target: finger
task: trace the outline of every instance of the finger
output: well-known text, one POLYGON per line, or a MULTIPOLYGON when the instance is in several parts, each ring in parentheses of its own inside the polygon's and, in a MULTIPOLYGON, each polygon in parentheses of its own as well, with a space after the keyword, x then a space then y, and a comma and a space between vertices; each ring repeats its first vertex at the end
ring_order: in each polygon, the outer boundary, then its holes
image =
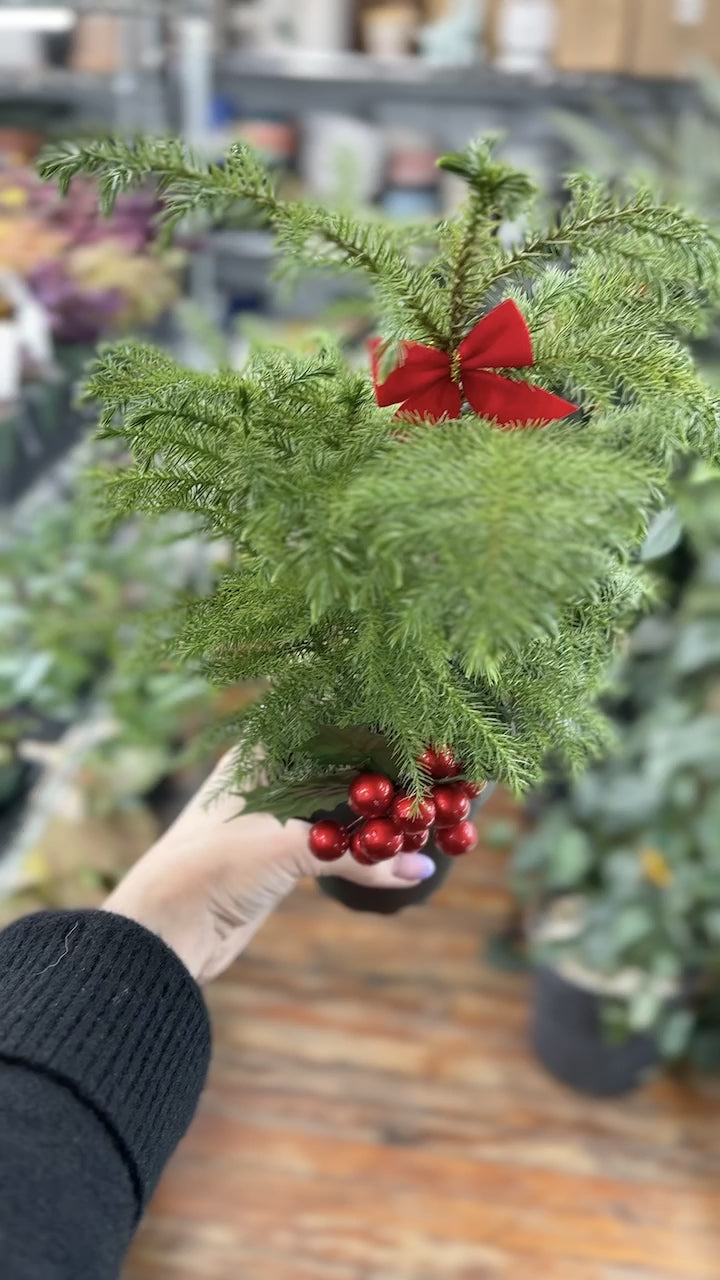
POLYGON ((436 867, 432 859, 425 854, 419 853, 403 853, 390 860, 371 866, 362 866, 349 853, 335 863, 322 862, 311 855, 309 872, 316 877, 330 875, 334 875, 361 885, 378 889, 397 888, 405 888, 428 879, 435 874, 436 867))
MULTIPOLYGON (((380 889, 405 888, 431 878, 436 870, 433 860, 424 853, 403 853, 388 861, 369 867, 359 864, 349 853, 336 862, 329 864, 314 857, 306 844, 310 826, 301 819, 291 819, 282 823, 268 814, 256 814, 257 838, 261 836, 260 823, 266 824, 263 843, 268 860, 282 864, 299 879, 304 875, 314 876, 335 875, 361 885, 380 889)), ((184 811, 184 817, 195 811, 213 817, 216 821, 225 822, 240 815, 244 807, 243 797, 235 790, 229 790, 234 752, 230 750, 224 755, 184 811)))

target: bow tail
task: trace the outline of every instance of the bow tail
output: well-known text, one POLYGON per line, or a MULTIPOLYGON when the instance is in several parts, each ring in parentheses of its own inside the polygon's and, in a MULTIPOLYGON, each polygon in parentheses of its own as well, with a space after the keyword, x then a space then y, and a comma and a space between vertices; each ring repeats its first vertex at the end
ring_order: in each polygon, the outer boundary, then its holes
POLYGON ((408 396, 400 406, 395 416, 399 418, 409 419, 422 418, 436 423, 444 419, 456 419, 460 417, 462 404, 462 395, 456 383, 449 378, 441 378, 432 385, 408 396))
POLYGON ((463 388, 467 399, 474 411, 479 415, 495 421, 501 426, 525 426, 531 423, 544 424, 567 417, 577 410, 577 406, 554 394, 522 381, 516 381, 488 371, 463 371, 463 388))

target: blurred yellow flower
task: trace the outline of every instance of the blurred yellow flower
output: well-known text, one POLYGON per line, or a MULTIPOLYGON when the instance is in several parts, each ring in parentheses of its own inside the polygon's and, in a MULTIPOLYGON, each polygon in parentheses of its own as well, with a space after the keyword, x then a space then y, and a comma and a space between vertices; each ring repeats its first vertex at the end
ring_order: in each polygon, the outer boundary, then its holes
POLYGON ((648 847, 639 852, 645 878, 658 888, 665 888, 673 881, 673 874, 663 854, 658 848, 648 847))
POLYGON ((50 229, 38 219, 27 217, 20 218, 0 215, 0 268, 10 269, 20 275, 26 274, 42 263, 60 256, 67 242, 67 235, 61 231, 50 229))
POLYGON ((130 255, 122 241, 107 239, 74 250, 68 255, 67 266, 69 274, 83 287, 97 290, 116 289, 123 299, 123 304, 114 317, 114 326, 122 330, 150 326, 176 301, 180 291, 179 274, 185 255, 174 250, 164 254, 151 253, 130 255))
POLYGON ((40 886, 48 882, 52 877, 52 868, 46 854, 40 848, 35 848, 28 853, 23 861, 20 877, 20 884, 23 889, 40 886))
POLYGON ((27 190, 20 186, 0 188, 0 204, 9 208, 17 209, 25 206, 28 202, 28 194, 27 190))

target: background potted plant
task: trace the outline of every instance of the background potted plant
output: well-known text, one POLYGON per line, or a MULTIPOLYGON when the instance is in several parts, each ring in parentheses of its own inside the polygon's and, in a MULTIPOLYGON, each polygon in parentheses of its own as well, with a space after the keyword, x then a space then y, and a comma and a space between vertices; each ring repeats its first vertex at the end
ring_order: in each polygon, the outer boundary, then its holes
POLYGON ((334 820, 310 834, 314 850, 330 862, 348 847, 360 860, 390 856, 401 847, 424 802, 451 807, 433 788, 438 773, 451 777, 455 827, 441 825, 438 844, 447 855, 466 850, 475 837, 463 816, 468 792, 490 777, 520 789, 539 777, 548 751, 581 762, 606 739, 605 721, 594 705, 616 639, 643 600, 644 587, 630 561, 661 498, 673 456, 690 441, 701 452, 715 449, 716 404, 678 335, 702 329, 719 291, 720 257, 715 239, 701 220, 658 203, 645 187, 617 193, 586 177, 571 179, 567 206, 547 227, 533 226, 533 185, 481 143, 440 162, 468 183, 468 200, 455 218, 437 225, 394 228, 319 206, 280 200, 265 169, 245 146, 233 147, 222 165, 200 163, 177 141, 100 141, 58 148, 44 157, 40 170, 66 190, 78 174, 95 174, 107 212, 119 194, 155 174, 163 197, 163 219, 170 228, 200 208, 217 214, 240 197, 255 205, 275 228, 282 250, 306 265, 359 269, 374 286, 382 335, 373 346, 373 374, 349 367, 329 341, 307 354, 256 349, 241 373, 193 373, 151 347, 128 343, 103 352, 88 389, 103 405, 101 433, 123 439, 134 462, 109 477, 105 498, 118 513, 183 511, 231 548, 227 569, 212 591, 174 614, 173 652, 221 685, 261 678, 265 689, 237 723, 236 779, 245 777, 263 746, 267 779, 247 802, 282 816, 327 813, 346 800, 360 770, 376 774, 375 794, 352 798, 362 823, 351 833, 334 820), (522 240, 507 247, 502 226, 522 213, 532 220, 522 240), (389 808, 399 788, 411 809, 404 819, 389 808))
MULTIPOLYGON (((23 743, 54 740, 92 705, 103 707, 108 730, 86 765, 86 779, 96 807, 108 808, 149 792, 176 767, 190 730, 206 722, 217 701, 202 678, 177 669, 149 670, 127 659, 149 611, 169 606, 179 589, 205 590, 213 575, 212 554, 187 537, 187 526, 158 527, 153 534, 125 525, 111 534, 101 528, 91 507, 71 477, 67 488, 49 501, 40 499, 0 523, 0 812, 7 837, 37 772, 24 758, 23 743)), ((97 451, 85 448, 78 453, 77 465, 83 468, 97 451)))
POLYGON ((33 304, 17 312, 21 319, 21 389, 4 408, 0 430, 0 502, 11 503, 88 425, 73 405, 75 386, 97 340, 106 334, 155 329, 178 297, 184 253, 177 249, 162 252, 157 246, 154 218, 158 206, 155 195, 140 191, 123 198, 110 220, 100 217, 96 192, 90 183, 77 183, 70 198, 63 201, 52 183, 42 183, 30 168, 0 166, 0 276, 6 293, 10 285, 33 304))
POLYGON ((645 559, 656 571, 660 600, 654 611, 635 628, 617 679, 617 702, 623 717, 622 738, 615 753, 575 783, 547 809, 537 829, 520 846, 515 861, 520 887, 540 912, 531 947, 537 967, 532 1036, 540 1058, 552 1072, 577 1088, 596 1093, 622 1092, 639 1084, 648 1068, 689 1055, 707 1065, 718 1056, 717 986, 720 973, 720 582, 720 474, 698 465, 679 487, 677 511, 657 523, 646 546, 645 559))
MULTIPOLYGON (((692 86, 681 111, 650 122, 624 111, 609 99, 603 104, 599 118, 594 121, 570 110, 555 110, 553 117, 558 136, 566 142, 575 162, 611 181, 627 173, 629 164, 649 177, 664 199, 683 204, 717 226, 720 206, 720 165, 718 161, 720 136, 720 75, 710 67, 697 69, 692 86)), ((720 334, 715 324, 694 344, 697 356, 707 376, 717 384, 720 334)))

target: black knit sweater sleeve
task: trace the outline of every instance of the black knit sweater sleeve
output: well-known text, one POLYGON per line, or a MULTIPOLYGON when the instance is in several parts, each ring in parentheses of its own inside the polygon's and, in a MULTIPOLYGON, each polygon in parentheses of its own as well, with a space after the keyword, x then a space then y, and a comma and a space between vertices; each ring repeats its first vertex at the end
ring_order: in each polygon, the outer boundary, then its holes
POLYGON ((188 1127, 205 1080, 210 1050, 208 1019, 200 991, 179 959, 158 937, 124 917, 101 911, 45 912, 22 919, 0 933, 0 1273, 4 1280, 106 1280, 117 1275, 134 1227, 171 1152, 188 1127))

